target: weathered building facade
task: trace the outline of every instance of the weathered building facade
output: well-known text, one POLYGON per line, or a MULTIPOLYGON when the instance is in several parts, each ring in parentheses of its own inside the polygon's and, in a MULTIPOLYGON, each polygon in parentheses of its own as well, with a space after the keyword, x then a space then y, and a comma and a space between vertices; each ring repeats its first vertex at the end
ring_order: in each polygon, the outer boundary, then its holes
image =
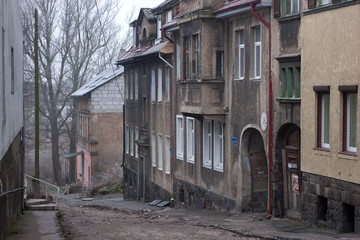
POLYGON ((173 49, 172 43, 164 37, 161 26, 170 21, 176 12, 176 1, 169 1, 163 6, 167 11, 162 11, 155 15, 152 9, 141 9, 137 20, 132 23, 134 40, 132 48, 117 62, 125 67, 125 141, 124 164, 124 197, 128 199, 141 199, 146 200, 159 199, 169 199, 172 193, 171 154, 170 145, 174 140, 171 130, 173 129, 173 87, 172 83, 173 73, 172 57, 173 49))
POLYGON ((76 98, 77 104, 77 153, 81 153, 76 160, 76 179, 81 182, 87 187, 92 188, 108 182, 115 176, 121 178, 122 174, 121 168, 123 151, 123 106, 124 84, 123 67, 115 67, 106 69, 71 95, 72 97, 76 98))
POLYGON ((343 232, 360 232, 360 178, 358 173, 359 165, 359 105, 358 87, 360 79, 360 53, 360 1, 323 1, 317 2, 308 0, 306 10, 301 17, 301 32, 302 38, 301 59, 301 123, 302 127, 301 134, 301 169, 303 173, 302 180, 303 191, 302 196, 302 216, 304 220, 317 224, 339 229, 343 232))
POLYGON ((0 25, 1 29, 0 36, 0 80, 1 78, 0 88, 0 178, 0 239, 4 239, 12 224, 20 217, 23 205, 24 169, 24 150, 23 127, 24 123, 23 116, 23 38, 20 11, 17 1, 8 1, 2 0, 0 8, 0 25))
POLYGON ((273 123, 274 127, 273 136, 273 153, 274 159, 272 167, 273 174, 271 179, 272 183, 273 209, 272 213, 276 216, 286 216, 299 219, 301 218, 301 189, 300 130, 300 115, 301 93, 300 89, 301 83, 301 37, 300 30, 301 20, 300 15, 303 11, 304 3, 301 1, 292 1, 288 4, 281 0, 274 0, 273 5, 273 17, 271 22, 272 38, 272 58, 271 63, 272 69, 273 95, 274 108, 273 109, 273 123))

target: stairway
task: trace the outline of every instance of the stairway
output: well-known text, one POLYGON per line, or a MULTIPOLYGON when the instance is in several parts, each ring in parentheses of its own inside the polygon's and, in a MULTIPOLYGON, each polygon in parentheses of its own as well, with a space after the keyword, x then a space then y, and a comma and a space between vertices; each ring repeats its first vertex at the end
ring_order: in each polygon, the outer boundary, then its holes
POLYGON ((25 201, 26 208, 29 210, 36 211, 56 211, 56 204, 52 202, 48 201, 45 199, 29 199, 25 201))

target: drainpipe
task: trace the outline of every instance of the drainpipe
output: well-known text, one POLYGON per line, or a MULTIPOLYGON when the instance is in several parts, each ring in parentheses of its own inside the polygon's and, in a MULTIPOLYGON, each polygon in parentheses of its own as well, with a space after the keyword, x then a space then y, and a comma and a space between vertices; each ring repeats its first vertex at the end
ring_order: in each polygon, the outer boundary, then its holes
POLYGON ((173 40, 169 38, 166 34, 165 29, 162 28, 161 30, 162 30, 163 35, 166 39, 172 43, 173 43, 173 40))
POLYGON ((160 52, 159 50, 159 55, 158 55, 161 60, 173 69, 175 68, 161 56, 160 52))
POLYGON ((267 219, 271 218, 272 209, 271 200, 271 176, 272 154, 272 126, 273 128, 272 119, 272 108, 273 94, 272 89, 271 68, 271 27, 269 23, 268 23, 261 17, 255 12, 255 2, 251 3, 251 13, 268 28, 269 32, 269 71, 268 69, 269 75, 269 100, 268 119, 269 125, 268 146, 268 151, 269 163, 268 170, 269 174, 268 179, 268 184, 269 200, 268 198, 269 205, 268 210, 268 214, 267 219))

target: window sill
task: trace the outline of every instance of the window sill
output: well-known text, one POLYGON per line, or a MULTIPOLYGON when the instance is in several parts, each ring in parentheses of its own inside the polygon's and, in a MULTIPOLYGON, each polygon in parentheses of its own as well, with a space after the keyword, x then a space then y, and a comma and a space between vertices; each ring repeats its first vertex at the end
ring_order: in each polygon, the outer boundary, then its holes
POLYGON ((313 148, 313 150, 322 151, 327 152, 331 152, 329 148, 313 148))
POLYGON ((176 156, 177 161, 178 160, 181 160, 182 162, 183 158, 182 156, 176 156))
POLYGON ((331 149, 325 148, 313 148, 314 151, 315 149, 314 153, 315 155, 327 157, 331 157, 332 155, 331 151, 329 150, 331 149))
POLYGON ((244 81, 245 79, 246 78, 243 78, 239 79, 234 79, 234 81, 244 81))
POLYGON ((277 98, 275 99, 281 103, 301 103, 301 98, 291 98, 279 97, 281 98, 277 98))
POLYGON ((219 172, 223 172, 223 166, 214 166, 214 170, 219 172))
POLYGON ((292 21, 298 19, 300 20, 301 16, 300 13, 301 15, 300 11, 299 13, 284 15, 279 17, 278 20, 280 22, 292 21))
POLYGON ((261 79, 261 77, 253 77, 255 78, 250 78, 250 80, 255 81, 260 81, 261 79))
POLYGON ((203 167, 208 169, 212 169, 212 165, 210 164, 203 164, 203 167))
POLYGON ((338 152, 338 158, 349 160, 351 160, 358 161, 359 159, 357 153, 353 152, 338 152))
POLYGON ((166 174, 169 175, 170 175, 170 172, 166 171, 166 174))
POLYGON ((193 164, 194 164, 194 159, 187 159, 187 162, 193 164))

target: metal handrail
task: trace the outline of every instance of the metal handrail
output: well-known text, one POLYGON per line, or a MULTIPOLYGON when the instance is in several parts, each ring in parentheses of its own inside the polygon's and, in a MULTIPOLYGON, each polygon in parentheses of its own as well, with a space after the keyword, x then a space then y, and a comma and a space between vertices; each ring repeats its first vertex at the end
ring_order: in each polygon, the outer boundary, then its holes
POLYGON ((52 184, 36 178, 26 174, 24 174, 26 178, 27 177, 40 182, 46 184, 46 195, 47 193, 47 185, 51 186, 57 189, 57 192, 55 204, 57 207, 58 194, 59 196, 60 188, 57 186, 52 184))

